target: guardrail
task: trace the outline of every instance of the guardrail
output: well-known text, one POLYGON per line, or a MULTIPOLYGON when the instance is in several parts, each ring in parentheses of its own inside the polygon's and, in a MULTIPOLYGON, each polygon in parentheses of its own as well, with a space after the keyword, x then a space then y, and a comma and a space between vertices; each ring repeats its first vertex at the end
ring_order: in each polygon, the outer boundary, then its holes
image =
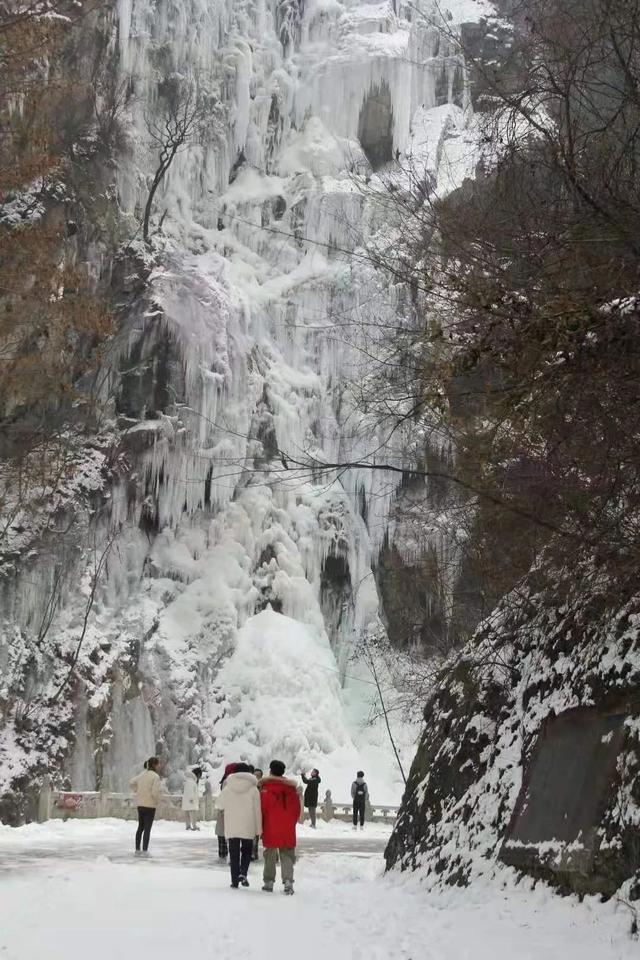
MULTIPOLYGON (((337 819, 351 822, 353 813, 353 807, 352 803, 336 803, 332 802, 329 806, 324 803, 320 803, 318 808, 322 817, 327 821, 333 819, 337 819)), ((398 810, 396 806, 373 804, 369 803, 365 809, 365 820, 371 822, 392 822, 397 818, 398 810)))
MULTIPOLYGON (((128 793, 104 791, 62 791, 53 788, 46 777, 40 792, 38 811, 39 822, 55 819, 77 819, 114 818, 128 820, 137 819, 137 808, 134 797, 128 793)), ((182 794, 163 794, 158 807, 157 818, 172 821, 184 821, 184 814, 181 808, 182 794)), ((319 802, 318 814, 327 822, 333 819, 349 822, 352 818, 352 803, 319 802)), ((369 804, 366 811, 366 820, 372 822, 392 822, 397 816, 398 808, 394 806, 369 804)), ((216 821, 215 797, 211 791, 206 791, 200 802, 200 821, 216 821)))

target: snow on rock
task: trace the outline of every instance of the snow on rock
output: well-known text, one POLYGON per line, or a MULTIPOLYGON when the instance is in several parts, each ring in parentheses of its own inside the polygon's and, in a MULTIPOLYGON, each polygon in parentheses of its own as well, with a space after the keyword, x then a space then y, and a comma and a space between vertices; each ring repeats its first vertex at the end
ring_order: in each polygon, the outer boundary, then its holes
MULTIPOLYGON (((418 870, 428 885, 465 884, 480 877, 503 876, 506 870, 498 861, 528 765, 547 721, 584 707, 624 717, 615 774, 598 787, 587 781, 582 791, 603 790, 595 795, 594 818, 573 846, 587 853, 576 870, 567 859, 570 842, 541 842, 530 868, 535 875, 580 892, 602 892, 609 896, 621 888, 625 897, 640 895, 637 849, 638 809, 640 805, 640 751, 637 692, 640 684, 639 599, 636 582, 608 579, 589 559, 577 560, 573 570, 557 569, 552 560, 543 561, 515 591, 503 600, 465 649, 450 658, 433 697, 424 710, 429 722, 421 738, 398 820, 387 851, 387 865, 418 870)), ((544 803, 553 807, 554 770, 547 766, 544 803)), ((580 770, 587 770, 593 755, 585 754, 580 770)), ((566 771, 560 768, 554 772, 563 783, 566 771)), ((594 800, 584 796, 585 808, 594 800)), ((574 736, 573 750, 581 749, 574 736)))

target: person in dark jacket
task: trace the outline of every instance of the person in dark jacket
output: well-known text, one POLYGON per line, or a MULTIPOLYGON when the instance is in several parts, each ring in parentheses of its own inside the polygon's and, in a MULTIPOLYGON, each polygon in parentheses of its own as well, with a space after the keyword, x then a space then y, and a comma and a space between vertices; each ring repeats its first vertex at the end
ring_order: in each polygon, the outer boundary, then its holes
POLYGON ((301 812, 301 799, 296 781, 284 778, 285 764, 277 759, 271 762, 269 776, 262 779, 260 792, 262 813, 262 835, 264 851, 263 891, 272 892, 276 876, 276 856, 279 855, 285 894, 293 894, 296 835, 296 825, 301 812))
POLYGON ((353 802, 353 830, 357 829, 358 819, 360 823, 360 829, 362 830, 364 825, 366 805, 369 798, 368 787, 364 779, 364 771, 358 771, 356 779, 353 782, 351 788, 351 794, 353 802))
MULTIPOLYGON (((253 844, 252 861, 258 861, 260 854, 260 837, 256 836, 253 844)), ((260 785, 264 775, 262 768, 255 767, 253 772, 258 782, 258 789, 260 789, 260 785)))
POLYGON ((321 780, 318 769, 314 768, 311 772, 309 777, 302 771, 301 775, 303 782, 306 786, 304 794, 304 805, 309 811, 310 824, 312 828, 316 829, 316 817, 318 802, 318 793, 321 780))

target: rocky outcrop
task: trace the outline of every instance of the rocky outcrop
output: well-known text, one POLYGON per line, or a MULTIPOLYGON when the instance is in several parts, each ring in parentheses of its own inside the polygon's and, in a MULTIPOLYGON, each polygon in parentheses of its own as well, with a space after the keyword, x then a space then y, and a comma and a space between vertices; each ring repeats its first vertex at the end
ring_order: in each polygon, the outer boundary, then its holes
POLYGON ((626 882, 630 896, 640 896, 640 596, 635 582, 613 582, 586 560, 571 570, 555 570, 551 562, 530 575, 522 586, 506 598, 465 649, 448 663, 425 713, 427 724, 411 772, 400 815, 386 852, 387 868, 421 869, 431 883, 466 884, 502 861, 566 889, 610 895, 626 882))

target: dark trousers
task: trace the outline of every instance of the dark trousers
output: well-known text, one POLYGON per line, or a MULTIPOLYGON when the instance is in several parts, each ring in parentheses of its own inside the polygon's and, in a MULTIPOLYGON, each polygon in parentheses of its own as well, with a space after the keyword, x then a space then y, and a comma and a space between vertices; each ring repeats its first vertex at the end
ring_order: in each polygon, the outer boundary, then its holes
POLYGON ((148 850, 150 835, 156 812, 155 808, 138 806, 138 826, 135 837, 135 849, 139 852, 141 839, 142 839, 142 848, 144 851, 148 850))
POLYGON ((229 856, 230 861, 231 879, 233 885, 237 887, 240 877, 247 877, 253 849, 253 839, 235 838, 228 838, 229 856))
POLYGON ((226 838, 223 836, 218 836, 218 854, 219 858, 224 859, 228 856, 228 847, 226 838))
POLYGON ((258 861, 260 856, 260 836, 256 836, 253 842, 252 861, 258 861))
POLYGON ((365 816, 365 798, 360 799, 356 798, 353 802, 353 825, 356 826, 359 818, 360 826, 364 826, 365 816))

